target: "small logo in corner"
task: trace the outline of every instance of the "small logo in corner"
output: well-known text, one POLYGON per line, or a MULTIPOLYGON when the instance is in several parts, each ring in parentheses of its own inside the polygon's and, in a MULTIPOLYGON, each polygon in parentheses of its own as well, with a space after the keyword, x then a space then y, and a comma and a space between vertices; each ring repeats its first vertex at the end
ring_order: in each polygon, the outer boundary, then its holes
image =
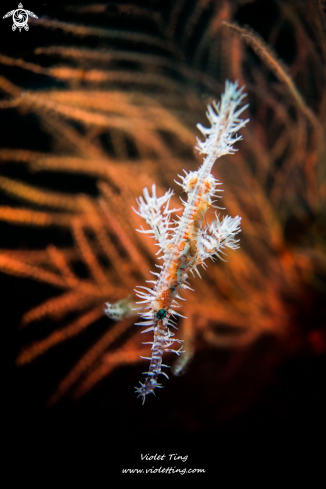
POLYGON ((12 16, 13 20, 12 30, 14 31, 18 28, 20 32, 23 27, 27 32, 29 30, 28 21, 28 17, 30 16, 36 18, 38 18, 34 13, 28 10, 23 9, 23 5, 19 2, 18 8, 7 13, 3 16, 3 19, 7 18, 11 16, 12 16))

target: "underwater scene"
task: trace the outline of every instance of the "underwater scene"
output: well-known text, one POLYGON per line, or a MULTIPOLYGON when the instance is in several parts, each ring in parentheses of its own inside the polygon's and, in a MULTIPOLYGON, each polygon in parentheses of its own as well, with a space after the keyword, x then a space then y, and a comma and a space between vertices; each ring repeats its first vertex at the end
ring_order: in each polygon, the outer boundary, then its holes
POLYGON ((199 467, 208 473, 222 447, 211 448, 211 439, 233 444, 256 436, 277 437, 285 442, 308 435, 314 439, 325 425, 323 396, 326 367, 326 6, 324 0, 187 0, 31 2, 17 5, 17 0, 2 2, 0 64, 0 282, 1 286, 3 345, 7 368, 4 399, 17 439, 38 439, 66 450, 82 449, 86 439, 104 458, 114 450, 115 469, 173 467, 177 474, 186 467, 199 467))

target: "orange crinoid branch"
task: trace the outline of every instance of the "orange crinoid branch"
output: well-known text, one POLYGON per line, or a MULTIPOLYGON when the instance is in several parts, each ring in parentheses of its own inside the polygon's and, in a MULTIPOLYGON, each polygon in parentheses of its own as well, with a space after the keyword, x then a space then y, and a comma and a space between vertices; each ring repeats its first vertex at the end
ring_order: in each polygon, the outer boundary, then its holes
MULTIPOLYGON (((196 294, 184 291, 185 301, 178 324, 185 351, 171 368, 180 374, 191 357, 202 350, 230 351, 239 356, 258 339, 272 337, 291 351, 302 347, 322 352, 325 347, 325 319, 318 314, 317 299, 325 293, 325 211, 326 191, 324 163, 325 85, 326 45, 323 21, 316 2, 272 2, 271 29, 257 33, 243 25, 256 26, 249 13, 260 8, 257 2, 195 0, 189 3, 178 0, 170 2, 149 2, 147 7, 117 2, 114 8, 94 4, 37 12, 39 19, 30 20, 38 42, 15 52, 13 45, 0 47, 0 116, 3 129, 0 133, 0 210, 1 232, 0 269, 3 274, 17 277, 21 297, 28 297, 30 282, 42 284, 45 296, 31 295, 20 312, 22 345, 17 355, 17 365, 42 365, 42 355, 52 349, 54 357, 65 344, 72 357, 68 370, 50 400, 54 403, 67 395, 78 398, 121 365, 137 365, 148 352, 133 336, 135 297, 127 297, 136 286, 151 278, 157 247, 134 229, 141 229, 142 218, 131 211, 137 197, 155 181, 157 195, 164 195, 178 173, 196 171, 201 161, 194 151, 196 122, 204 122, 205 108, 222 94, 225 79, 239 80, 239 86, 245 85, 250 105, 250 124, 242 129, 241 152, 221 157, 212 169, 213 177, 223 181, 227 189, 222 201, 230 215, 242 217, 241 247, 227 263, 208 267, 194 286, 196 294), (121 322, 108 322, 104 314, 104 301, 122 305, 126 314, 121 322), (84 355, 74 346, 91 334, 84 355)), ((178 207, 178 186, 172 184, 171 208, 178 207)), ((213 367, 210 381, 220 382, 213 367)), ((207 227, 212 217, 207 213, 207 227)))

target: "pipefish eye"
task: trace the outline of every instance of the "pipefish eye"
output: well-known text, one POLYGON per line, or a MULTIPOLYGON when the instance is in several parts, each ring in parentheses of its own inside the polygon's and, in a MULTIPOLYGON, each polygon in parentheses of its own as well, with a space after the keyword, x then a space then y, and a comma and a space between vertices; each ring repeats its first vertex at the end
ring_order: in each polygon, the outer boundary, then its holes
POLYGON ((160 309, 159 311, 158 309, 156 316, 158 319, 162 319, 166 316, 167 312, 165 309, 160 309))

